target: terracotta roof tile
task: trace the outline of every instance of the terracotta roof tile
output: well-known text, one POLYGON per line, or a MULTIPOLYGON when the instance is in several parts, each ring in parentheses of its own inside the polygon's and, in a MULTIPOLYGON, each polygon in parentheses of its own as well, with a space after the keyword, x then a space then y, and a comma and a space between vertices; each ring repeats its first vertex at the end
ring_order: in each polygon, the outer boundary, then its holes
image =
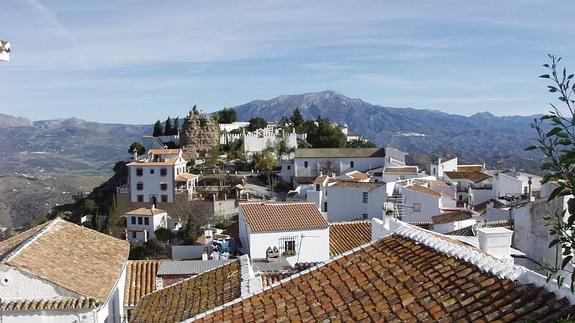
POLYGON ((410 224, 426 230, 432 230, 433 228, 433 223, 429 222, 407 222, 410 224))
POLYGON ((366 174, 358 171, 354 171, 346 174, 346 175, 350 176, 355 180, 368 180, 370 177, 366 174))
POLYGON ((328 224, 314 203, 276 203, 254 202, 240 203, 240 208, 245 216, 251 230, 255 232, 262 231, 280 231, 291 230, 328 228, 328 224))
POLYGON ((352 181, 338 180, 331 187, 340 187, 359 188, 369 190, 380 188, 385 186, 386 185, 382 183, 368 182, 362 182, 352 181))
POLYGON ((319 176, 314 179, 313 184, 323 184, 323 182, 329 177, 325 175, 321 175, 323 176, 319 176))
POLYGON ((241 278, 240 261, 236 260, 227 264, 159 290, 143 297, 134 311, 130 322, 179 322, 216 307, 224 304, 241 296, 241 278))
POLYGON ((16 312, 27 311, 39 311, 60 310, 83 309, 97 309, 100 305, 99 301, 89 298, 73 298, 56 297, 52 298, 25 299, 9 300, 3 300, 0 304, 0 311, 7 312, 18 311, 16 312))
POLYGON ((162 213, 166 213, 166 211, 161 209, 154 208, 154 209, 142 207, 132 211, 126 213, 126 215, 131 215, 150 216, 157 215, 162 213))
POLYGON ((46 222, 46 223, 39 225, 7 239, 3 241, 0 241, 0 261, 15 249, 21 244, 31 237, 46 226, 50 222, 46 222))
POLYGON ((443 194, 439 191, 437 191, 428 187, 417 184, 413 184, 413 185, 408 186, 405 188, 416 192, 417 192, 437 197, 441 197, 442 195, 443 194))
POLYGON ((457 171, 460 172, 482 172, 484 169, 482 165, 458 165, 457 167, 457 171))
POLYGON ((372 233, 370 221, 355 221, 349 222, 330 223, 329 231, 329 236, 330 256, 335 256, 370 242, 372 233))
POLYGON ((36 234, 21 242, 11 255, 7 256, 1 261, 7 265, 18 268, 79 294, 103 302, 107 300, 119 279, 128 256, 129 246, 127 242, 75 224, 57 218, 39 228, 36 234))
POLYGON ((508 229, 512 229, 512 222, 509 220, 503 220, 501 221, 493 221, 479 222, 474 226, 470 226, 466 227, 446 233, 446 235, 461 236, 476 236, 475 232, 474 227, 503 227, 508 229))
POLYGON ((452 212, 444 213, 439 215, 433 216, 431 217, 433 225, 449 223, 459 221, 470 219, 472 218, 472 216, 471 212, 465 211, 459 211, 457 212, 452 212))
POLYGON ((449 172, 444 172, 444 175, 453 180, 464 179, 470 180, 471 181, 478 182, 482 181, 491 177, 490 175, 480 172, 474 171, 447 171, 449 172))
POLYGON ((394 321, 519 321, 523 320, 550 321, 575 315, 575 308, 563 299, 559 300, 545 288, 501 278, 460 259, 443 254, 432 248, 402 236, 392 235, 327 263, 289 278, 247 298, 237 300, 197 318, 198 321, 215 322, 248 321, 369 321, 373 322, 394 321))
POLYGON ((131 307, 135 307, 142 297, 156 290, 156 276, 159 266, 160 261, 156 260, 137 260, 135 261, 128 261, 126 272, 124 299, 124 306, 131 307))
POLYGON ((138 161, 132 162, 127 164, 127 166, 170 166, 174 165, 177 161, 179 157, 174 157, 172 158, 168 158, 164 161, 138 161))
POLYGON ((414 173, 416 174, 418 170, 417 166, 405 166, 403 167, 385 167, 383 173, 388 174, 401 174, 406 173, 410 174, 414 173))
POLYGON ((150 149, 148 153, 151 153, 155 155, 166 155, 179 154, 180 150, 181 149, 150 149))
POLYGON ((199 176, 199 175, 188 173, 182 173, 176 176, 176 181, 185 181, 192 180, 200 177, 199 176))

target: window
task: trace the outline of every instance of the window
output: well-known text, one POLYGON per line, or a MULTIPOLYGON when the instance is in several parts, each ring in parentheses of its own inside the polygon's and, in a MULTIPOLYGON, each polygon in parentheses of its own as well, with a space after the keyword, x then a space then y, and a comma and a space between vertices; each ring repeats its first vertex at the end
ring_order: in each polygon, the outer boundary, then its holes
POLYGON ((131 219, 131 224, 136 224, 136 217, 132 216, 131 219))
POLYGON ((362 195, 362 199, 363 203, 368 203, 368 192, 363 192, 362 195))
POLYGON ((139 176, 143 176, 143 169, 141 168, 137 168, 136 171, 136 175, 139 176))
POLYGON ((460 201, 464 200, 463 199, 463 196, 462 195, 458 195, 459 202, 460 201))
POLYGON ((137 195, 137 201, 139 202, 143 202, 144 200, 144 196, 142 195, 137 195))
POLYGON ((308 161, 304 161, 304 168, 308 168, 308 161))
POLYGON ((323 212, 327 212, 328 211, 327 207, 328 209, 328 202, 324 202, 323 209, 324 209, 323 212))
POLYGON ((162 195, 161 196, 161 202, 168 202, 168 195, 164 195, 166 194, 162 195))
POLYGON ((137 232, 136 231, 132 231, 132 239, 136 239, 137 237, 137 232))
POLYGON ((287 167, 287 170, 290 170, 291 168, 291 166, 289 164, 287 167))
POLYGON ((416 212, 421 212, 421 203, 414 203, 412 204, 413 208, 413 211, 416 212))
POLYGON ((161 168, 160 171, 160 175, 165 177, 167 174, 167 169, 165 168, 161 168))
POLYGON ((354 161, 350 161, 350 168, 354 168, 354 161))
POLYGON ((368 214, 364 213, 363 212, 362 217, 363 219, 367 219, 368 218, 368 214))
POLYGON ((283 237, 279 239, 280 250, 284 256, 292 256, 296 254, 296 237, 283 237))
POLYGON ((138 217, 138 224, 141 225, 143 224, 143 218, 142 217, 138 217))
POLYGON ((316 184, 316 191, 320 191, 320 184, 316 184))
POLYGON ((147 217, 144 218, 144 223, 145 225, 149 225, 149 218, 147 217))
POLYGON ((167 183, 162 183, 160 184, 161 190, 165 191, 166 189, 167 191, 167 183))
POLYGON ((151 173, 149 174, 154 174, 155 172, 156 171, 152 168, 152 170, 151 168, 149 172, 151 173))
POLYGON ((143 190, 144 186, 143 182, 138 182, 136 186, 137 190, 139 190, 139 191, 143 190))

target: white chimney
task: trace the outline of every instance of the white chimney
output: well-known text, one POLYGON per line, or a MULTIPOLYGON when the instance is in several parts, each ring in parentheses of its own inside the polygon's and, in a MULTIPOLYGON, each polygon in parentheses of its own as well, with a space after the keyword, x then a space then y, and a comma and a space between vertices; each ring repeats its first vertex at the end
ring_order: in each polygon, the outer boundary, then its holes
POLYGON ((481 250, 497 258, 504 259, 511 259, 510 251, 512 239, 513 231, 505 228, 500 227, 490 228, 485 227, 483 228, 477 228, 476 232, 479 242, 479 246, 481 250))

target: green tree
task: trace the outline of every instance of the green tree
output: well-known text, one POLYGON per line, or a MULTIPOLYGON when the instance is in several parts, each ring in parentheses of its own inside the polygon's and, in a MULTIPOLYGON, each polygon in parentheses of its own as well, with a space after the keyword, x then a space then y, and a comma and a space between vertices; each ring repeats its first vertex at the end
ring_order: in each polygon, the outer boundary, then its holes
POLYGON ((133 154, 135 149, 137 152, 138 156, 142 155, 145 153, 145 149, 143 145, 141 143, 137 142, 133 142, 130 146, 128 152, 131 154, 133 154))
POLYGON ((174 121, 172 129, 172 133, 170 134, 174 135, 178 135, 179 133, 179 117, 176 117, 176 119, 174 121))
POLYGON ((377 145, 374 143, 370 141, 362 140, 358 139, 354 139, 353 141, 347 142, 346 147, 351 148, 377 148, 377 145))
POLYGON ((301 127, 305 121, 304 117, 303 116, 299 107, 296 107, 293 111, 291 116, 290 119, 292 127, 298 132, 301 131, 301 127))
POLYGON ((164 130, 160 121, 161 120, 157 120, 155 124, 154 125, 153 136, 156 137, 163 136, 164 132, 164 130))
MULTIPOLYGON (((547 114, 535 119, 531 126, 536 130, 538 137, 537 144, 526 148, 526 150, 538 150, 546 157, 546 161, 542 164, 541 168, 545 173, 542 180, 542 184, 551 182, 556 186, 548 198, 549 202, 556 198, 561 198, 575 195, 575 84, 573 80, 574 74, 567 73, 566 69, 557 66, 561 59, 549 54, 550 64, 543 64, 550 74, 542 74, 541 78, 549 80, 548 91, 556 95, 561 103, 561 108, 555 104, 551 104, 552 110, 547 114)), ((554 239, 548 247, 561 246, 564 261, 559 265, 543 264, 548 271, 548 278, 556 275, 558 283, 562 284, 565 278, 560 273, 567 268, 570 268, 570 264, 573 259, 575 248, 575 201, 574 197, 569 197, 567 203, 567 210, 558 211, 553 215, 548 215, 544 218, 550 234, 554 239)), ((575 291, 575 272, 571 268, 571 290, 575 291)))
POLYGON ((164 131, 164 135, 170 135, 172 134, 173 122, 171 118, 169 117, 168 117, 165 122, 164 131))
POLYGON ((157 239, 162 242, 165 243, 172 239, 173 235, 171 231, 169 229, 160 227, 162 228, 159 228, 155 231, 154 232, 157 239))
POLYGON ((95 201, 91 199, 85 199, 82 205, 82 209, 85 214, 92 214, 96 211, 98 207, 95 201))
POLYGON ((277 165, 277 161, 272 151, 264 151, 261 153, 254 153, 253 158, 254 164, 254 168, 262 172, 269 172, 273 170, 276 166, 277 165))
POLYGON ((249 132, 250 131, 254 131, 258 129, 262 129, 267 127, 267 121, 264 119, 260 117, 254 117, 249 120, 249 124, 247 128, 249 132))
POLYGON ((347 138, 339 128, 335 127, 326 119, 318 119, 317 125, 313 124, 313 127, 309 124, 305 125, 307 129, 307 140, 310 145, 314 148, 342 148, 346 146, 347 142, 347 138))
POLYGON ((235 109, 231 108, 225 108, 221 110, 214 113, 213 118, 219 123, 232 123, 237 121, 237 113, 235 109))

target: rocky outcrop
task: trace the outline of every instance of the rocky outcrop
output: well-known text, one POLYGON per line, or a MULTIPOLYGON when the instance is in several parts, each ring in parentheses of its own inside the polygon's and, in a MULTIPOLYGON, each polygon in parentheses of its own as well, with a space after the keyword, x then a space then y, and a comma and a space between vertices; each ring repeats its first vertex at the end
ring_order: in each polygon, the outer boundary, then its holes
POLYGON ((219 145, 219 128, 217 123, 213 119, 206 115, 200 114, 195 106, 185 119, 180 135, 180 143, 186 160, 192 160, 204 158, 208 156, 211 150, 219 145))

